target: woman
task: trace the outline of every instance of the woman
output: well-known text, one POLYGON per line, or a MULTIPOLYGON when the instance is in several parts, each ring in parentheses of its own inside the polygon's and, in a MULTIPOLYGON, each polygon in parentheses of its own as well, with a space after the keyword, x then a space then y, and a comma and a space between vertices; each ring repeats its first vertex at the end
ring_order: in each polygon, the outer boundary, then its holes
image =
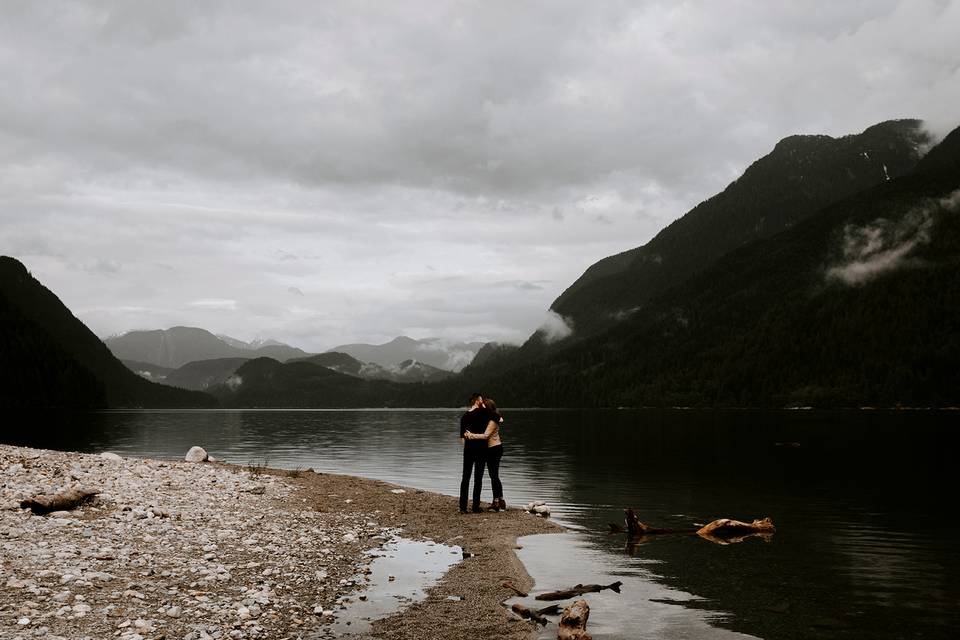
POLYGON ((490 415, 490 419, 484 432, 480 433, 464 432, 464 437, 470 440, 487 440, 486 459, 487 467, 493 489, 493 500, 490 510, 497 511, 506 509, 506 504, 503 495, 503 488, 499 476, 499 467, 503 452, 503 447, 499 432, 500 424, 503 419, 496 406, 495 401, 489 398, 483 398, 483 405, 490 415))

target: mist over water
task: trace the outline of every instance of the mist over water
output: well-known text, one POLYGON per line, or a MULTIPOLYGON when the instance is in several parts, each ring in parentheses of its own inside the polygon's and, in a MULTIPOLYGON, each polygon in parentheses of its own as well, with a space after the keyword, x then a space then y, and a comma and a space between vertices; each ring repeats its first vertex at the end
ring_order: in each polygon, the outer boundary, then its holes
MULTIPOLYGON (((960 518, 952 508, 957 482, 951 471, 959 439, 954 412, 877 412, 559 411, 506 409, 502 432, 505 444, 502 474, 508 505, 544 499, 572 533, 524 539, 520 555, 541 591, 582 583, 624 581, 623 594, 592 594, 590 629, 595 638, 721 638, 735 633, 768 638, 948 638, 959 622, 960 560, 953 544, 960 518), (770 516, 778 529, 771 540, 719 546, 693 536, 671 536, 629 546, 624 535, 608 535, 607 522, 621 522, 625 506, 635 507, 642 521, 658 526, 683 527, 724 517, 748 520, 770 516)), ((458 410, 246 411, 155 411, 16 417, 3 440, 32 446, 177 459, 196 443, 225 461, 367 476, 453 495, 458 489, 461 451, 456 435, 458 410), (55 436, 39 436, 38 420, 58 426, 55 436)))

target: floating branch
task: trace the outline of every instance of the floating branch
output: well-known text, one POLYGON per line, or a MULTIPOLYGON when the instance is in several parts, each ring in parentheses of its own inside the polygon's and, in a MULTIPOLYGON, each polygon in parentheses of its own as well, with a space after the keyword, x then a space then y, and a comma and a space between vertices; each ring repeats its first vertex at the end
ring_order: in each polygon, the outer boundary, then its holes
POLYGON ((628 508, 624 510, 625 512, 625 518, 627 529, 627 533, 632 536, 638 536, 662 534, 690 534, 694 533, 698 530, 694 528, 685 529, 663 528, 652 527, 640 521, 632 508, 628 508))

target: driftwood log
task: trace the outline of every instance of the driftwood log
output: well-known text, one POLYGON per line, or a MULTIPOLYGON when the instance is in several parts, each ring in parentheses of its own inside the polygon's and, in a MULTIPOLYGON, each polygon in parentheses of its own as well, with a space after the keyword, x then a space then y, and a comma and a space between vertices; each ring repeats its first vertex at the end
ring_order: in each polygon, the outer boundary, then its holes
POLYGON ((569 589, 543 593, 536 596, 535 599, 547 601, 562 600, 574 597, 588 593, 598 592, 609 589, 614 591, 619 594, 622 581, 617 581, 607 585, 590 584, 588 585, 579 584, 569 589))
POLYGON ((525 592, 516 587, 513 583, 509 581, 502 582, 502 587, 506 588, 514 592, 517 596, 522 597, 527 597, 528 593, 525 592))
POLYGON ((754 520, 749 523, 731 519, 718 519, 697 530, 697 534, 703 538, 719 544, 729 544, 741 542, 750 537, 758 536, 768 540, 776 530, 770 518, 765 518, 761 520, 754 520))
POLYGON ((80 489, 72 489, 60 492, 51 496, 43 495, 38 495, 20 502, 20 508, 31 510, 34 514, 41 515, 56 511, 69 511, 87 502, 100 492, 80 489))
POLYGON ((592 636, 587 632, 586 628, 590 610, 586 601, 581 599, 574 602, 565 609, 558 625, 558 640, 592 640, 592 636))
POLYGON ((512 611, 513 611, 525 619, 530 619, 542 626, 546 626, 549 622, 544 615, 538 610, 531 609, 520 603, 516 603, 511 606, 512 611))

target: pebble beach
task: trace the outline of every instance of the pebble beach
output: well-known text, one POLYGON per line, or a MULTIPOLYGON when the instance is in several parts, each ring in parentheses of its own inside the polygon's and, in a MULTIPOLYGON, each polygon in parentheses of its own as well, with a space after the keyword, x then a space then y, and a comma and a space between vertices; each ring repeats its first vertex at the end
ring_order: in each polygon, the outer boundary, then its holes
POLYGON ((396 535, 456 545, 469 554, 428 591, 425 598, 375 623, 359 637, 403 638, 532 637, 533 626, 509 614, 502 602, 512 594, 501 582, 528 589, 533 584, 514 554, 517 536, 558 531, 559 527, 514 508, 504 513, 458 514, 454 498, 366 479, 302 471, 284 471, 201 462, 178 462, 0 446, 0 638, 119 638, 123 639, 320 638, 345 636, 332 625, 354 599, 363 599, 371 553, 396 535), (95 498, 78 508, 38 516, 20 506, 23 500, 71 489, 97 491, 95 498))

